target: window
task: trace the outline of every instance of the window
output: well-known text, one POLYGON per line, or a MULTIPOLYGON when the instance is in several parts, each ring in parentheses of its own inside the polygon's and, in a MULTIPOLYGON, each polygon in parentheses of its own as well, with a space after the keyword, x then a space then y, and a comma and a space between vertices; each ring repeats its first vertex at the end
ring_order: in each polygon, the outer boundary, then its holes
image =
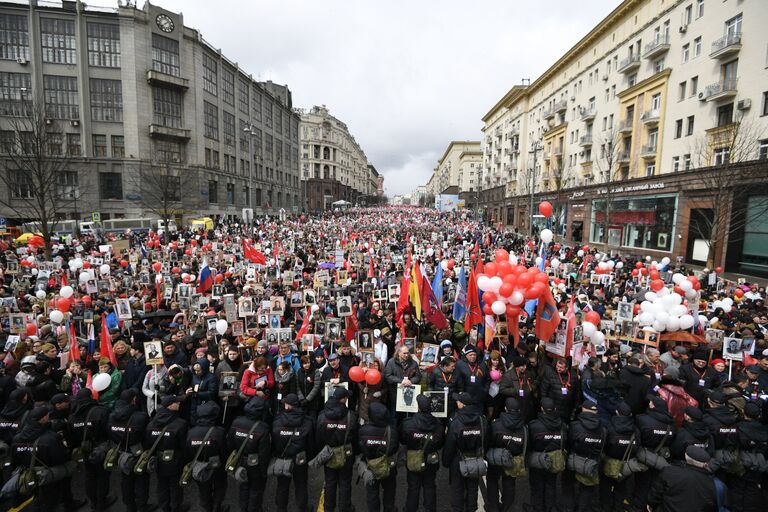
POLYGON ((156 34, 152 34, 152 62, 153 70, 169 75, 179 77, 180 75, 180 68, 179 45, 178 41, 161 36, 156 34))
POLYGON ((685 99, 686 95, 686 87, 687 83, 688 82, 684 81, 680 83, 679 82, 678 93, 678 101, 681 101, 685 99))
POLYGON ((717 127, 725 126, 731 124, 733 119, 733 103, 729 103, 729 104, 721 106, 717 108, 717 127))
POLYGON ((223 101, 228 104, 234 107, 234 72, 224 67, 222 69, 222 83, 223 101))
POLYGON ((264 111, 264 117, 265 115, 264 121, 265 127, 272 128, 273 113, 272 112, 272 102, 267 98, 265 98, 265 102, 263 107, 264 111))
POLYGON ((90 91, 91 117, 93 121, 121 122, 123 119, 122 88, 121 81, 117 80, 95 79, 90 79, 90 91))
POLYGON ((167 200, 176 202, 181 201, 181 179, 179 176, 165 175, 163 177, 163 182, 159 185, 164 189, 163 192, 167 200))
POLYGON ((75 199, 79 197, 78 178, 78 173, 75 171, 61 171, 57 173, 57 194, 60 199, 75 199))
POLYGON ((153 123, 162 126, 170 128, 182 128, 182 116, 183 108, 182 103, 183 101, 181 92, 174 90, 154 87, 152 91, 153 93, 153 123))
POLYGON ((768 91, 767 91, 763 93, 763 95, 762 116, 764 116, 768 115, 768 91))
POLYGON ((257 188, 256 190, 255 188, 255 198, 254 202, 256 206, 261 206, 262 200, 262 192, 261 188, 257 188))
POLYGON ((611 88, 612 99, 616 97, 616 85, 613 85, 611 88))
POLYGON ((225 111, 223 113, 223 127, 224 143, 233 147, 235 143, 235 116, 225 111))
POLYGON ((28 21, 27 16, 22 16, 7 14, 0 14, 0 59, 5 60, 11 60, 22 59, 29 60, 29 44, 28 21))
POLYGON ((672 171, 677 173, 680 169, 680 157, 675 156, 672 160, 672 171))
POLYGON ((605 90, 605 100, 607 103, 610 99, 610 90, 611 89, 607 88, 605 90))
POLYGON ((714 151, 713 161, 713 165, 725 165, 729 163, 729 158, 730 152, 729 148, 719 148, 714 151))
POLYGON ((81 156, 82 152, 81 143, 81 135, 78 133, 67 133, 67 155, 72 156, 81 156))
POLYGON ((653 150, 655 150, 657 146, 658 138, 658 131, 659 130, 655 129, 648 132, 648 147, 653 150))
POLYGON ((696 0, 696 17, 699 18, 703 17, 704 13, 704 0, 696 0))
POLYGON ((763 160, 768 159, 768 139, 764 139, 759 141, 758 152, 758 159, 763 160))
POLYGON ((205 148, 204 152, 205 158, 205 167, 209 168, 213 168, 212 159, 212 152, 210 148, 205 148))
POLYGON ((689 61, 690 53, 690 44, 684 44, 682 48, 682 63, 686 63, 689 61))
POLYGON ((695 76, 690 79, 690 94, 691 96, 695 96, 697 94, 698 90, 698 76, 695 76))
POLYGON ((111 154, 112 158, 125 158, 125 143, 124 136, 112 135, 111 138, 111 154))
POLYGON ((732 36, 737 34, 741 34, 742 30, 742 14, 740 14, 725 22, 725 36, 732 36))
POLYGON ((44 75, 44 91, 46 115, 53 119, 79 119, 79 108, 76 77, 44 75))
POLYGON ((68 19, 40 18, 41 42, 42 58, 43 62, 65 64, 76 64, 77 61, 76 56, 75 25, 74 20, 68 19))
POLYGON ((672 250, 672 242, 675 236, 676 204, 677 200, 676 196, 659 196, 611 199, 610 216, 611 230, 606 230, 606 200, 593 200, 592 205, 592 226, 589 240, 594 243, 605 241, 606 237, 615 241, 616 245, 639 248, 668 251, 672 250), (622 229, 615 229, 614 226, 621 226, 622 229))
POLYGON ((656 167, 655 162, 651 162, 646 165, 646 177, 650 177, 655 175, 656 167))
POLYGON ((32 99, 31 92, 31 81, 30 74, 22 73, 10 73, 2 72, 0 75, 0 115, 5 116, 16 116, 29 115, 31 111, 30 107, 32 99))
POLYGON ((662 72, 665 68, 665 63, 664 58, 660 58, 654 62, 654 73, 658 73, 662 72))
POLYGON ((119 173, 105 173, 99 173, 100 191, 100 196, 102 200, 123 200, 122 179, 122 175, 119 173))
POLYGON ((683 25, 687 25, 691 23, 692 21, 692 5, 689 5, 685 7, 685 8, 682 21, 683 25))
POLYGON ((253 118, 257 121, 262 121, 262 95, 260 91, 254 86, 253 92, 252 113, 253 118))
POLYGON ((47 155, 58 156, 62 154, 62 150, 63 138, 62 134, 58 132, 47 132, 45 137, 45 141, 47 146, 47 155))
POLYGON ((90 66, 101 67, 119 68, 121 64, 119 26, 115 24, 93 23, 87 23, 88 50, 88 61, 90 66))
POLYGON ((702 37, 698 37, 694 39, 693 56, 694 58, 698 57, 701 55, 702 45, 702 37))
POLYGON ((240 79, 238 82, 238 105, 239 111, 247 117, 249 113, 249 95, 250 85, 247 81, 240 79))
POLYGON ((690 136, 693 134, 694 128, 694 117, 696 117, 692 115, 687 117, 687 121, 686 136, 690 136))
POLYGON ((107 157, 107 139, 106 135, 98 135, 94 134, 92 137, 93 145, 93 157, 107 157))
POLYGON ((220 155, 219 151, 213 150, 212 153, 212 164, 214 168, 219 169, 220 167, 220 155))
POLYGON ((628 87, 632 87, 636 84, 637 80, 637 75, 635 72, 628 77, 628 87))
POLYGON ((208 202, 211 204, 218 203, 217 191, 218 185, 216 181, 210 180, 208 183, 208 202))
POLYGON ((218 140, 219 135, 218 128, 218 108, 214 105, 204 100, 204 136, 211 139, 218 140))
POLYGON ((657 93, 657 94, 652 95, 651 102, 651 110, 660 110, 661 97, 661 93, 657 93))
POLYGON ((683 157, 684 166, 684 170, 687 171, 691 169, 691 155, 686 153, 683 157))
MULTIPOLYGON (((157 161, 163 163, 180 163, 183 161, 182 154, 182 147, 180 143, 171 141, 157 140, 154 144, 154 153, 157 161)), ((210 160, 210 150, 206 149, 206 153, 207 161, 210 160)))
POLYGON ((275 120, 275 131, 278 136, 283 130, 283 120, 280 109, 278 108, 276 113, 275 120))
POLYGON ((675 130, 675 134, 674 138, 677 139, 682 137, 683 127, 683 121, 682 119, 678 119, 677 121, 676 119, 675 130))
POLYGON ((234 201, 235 191, 234 184, 230 183, 228 183, 226 187, 227 200, 227 204, 230 205, 234 205, 235 199, 234 201))
POLYGON ((13 198, 24 199, 30 199, 34 197, 34 189, 32 181, 28 174, 22 171, 14 171, 11 186, 11 195, 13 198))
POLYGON ((215 58, 204 52, 203 57, 203 89, 216 97, 217 93, 217 85, 218 81, 217 77, 218 71, 218 63, 215 58))

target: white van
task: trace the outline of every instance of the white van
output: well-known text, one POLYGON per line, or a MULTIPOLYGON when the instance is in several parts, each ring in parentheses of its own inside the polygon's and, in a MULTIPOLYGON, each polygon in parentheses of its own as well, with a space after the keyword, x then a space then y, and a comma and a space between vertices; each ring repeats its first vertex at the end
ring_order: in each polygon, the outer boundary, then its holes
MULTIPOLYGON (((163 236, 165 229, 165 222, 160 218, 157 222, 157 231, 158 235, 163 236)), ((174 235, 178 230, 174 219, 170 219, 168 224, 169 232, 174 235)))

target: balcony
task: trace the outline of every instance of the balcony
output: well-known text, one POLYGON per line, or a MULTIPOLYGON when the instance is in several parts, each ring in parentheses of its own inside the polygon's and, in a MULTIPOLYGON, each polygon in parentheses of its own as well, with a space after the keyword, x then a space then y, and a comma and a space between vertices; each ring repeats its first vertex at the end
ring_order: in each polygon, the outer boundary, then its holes
POLYGON ((617 161, 619 164, 628 163, 630 162, 630 153, 627 149, 627 151, 620 152, 617 158, 617 161))
POLYGON ((618 126, 618 131, 619 133, 623 133, 632 132, 633 130, 633 123, 634 123, 633 119, 625 119, 620 122, 618 126))
POLYGON ((717 101, 723 99, 728 99, 734 97, 737 93, 737 79, 726 79, 707 86, 704 93, 705 97, 707 101, 717 101))
POLYGON ((742 46, 741 42, 742 36, 740 32, 729 34, 713 42, 710 54, 710 58, 719 59, 729 57, 739 52, 742 46))
POLYGON ((642 146, 640 156, 643 158, 655 158, 657 151, 657 147, 656 143, 651 145, 646 145, 642 146))
POLYGON ((551 152, 549 151, 545 151, 542 155, 543 160, 548 161, 551 159, 551 152))
POLYGON ((561 147, 554 147, 552 150, 552 155, 556 157, 561 157, 563 154, 563 148, 561 147))
POLYGON ((149 136, 157 138, 166 138, 183 140, 185 141, 191 139, 191 130, 187 129, 167 127, 160 124, 153 123, 149 125, 149 136))
POLYGON ((555 111, 553 110, 548 110, 544 112, 543 117, 546 121, 555 117, 555 111))
POLYGON ((189 80, 184 78, 178 77, 160 72, 155 70, 147 70, 147 82, 151 85, 157 85, 170 87, 186 91, 189 87, 189 80))
POLYGON ((501 137, 502 136, 502 132, 501 127, 496 127, 494 131, 494 135, 497 137, 501 137))
POLYGON ((587 108, 581 108, 580 113, 580 121, 589 121, 594 120, 596 114, 596 110, 594 106, 591 106, 587 108))
POLYGON ((563 112, 567 110, 567 100, 562 100, 560 101, 555 103, 553 107, 553 111, 557 113, 559 113, 563 112))
POLYGON ((593 137, 590 133, 590 135, 584 135, 580 137, 579 141, 579 145, 582 147, 592 146, 593 142, 593 137))
POLYGON ((660 119, 660 112, 658 109, 655 109, 644 112, 641 117, 641 121, 646 125, 653 126, 657 125, 660 119))
POLYGON ((655 40, 645 46, 643 56, 645 58, 651 59, 655 58, 665 52, 669 50, 670 46, 669 35, 665 35, 656 38, 655 40))
POLYGON ((639 68, 640 64, 640 55, 630 55, 629 57, 621 61, 617 70, 618 72, 623 73, 628 73, 639 68))
POLYGON ((512 139, 514 136, 519 135, 520 130, 519 129, 517 126, 511 128, 507 135, 509 139, 512 139))

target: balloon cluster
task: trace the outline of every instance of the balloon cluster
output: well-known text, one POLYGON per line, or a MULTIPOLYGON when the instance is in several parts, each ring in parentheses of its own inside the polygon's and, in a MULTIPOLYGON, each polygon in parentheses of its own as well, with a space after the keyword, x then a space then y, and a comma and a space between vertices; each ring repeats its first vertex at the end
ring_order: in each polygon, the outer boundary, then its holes
POLYGON ((546 291, 549 284, 549 276, 541 272, 537 266, 527 268, 523 265, 519 265, 516 256, 509 254, 505 249, 498 249, 495 255, 495 260, 484 265, 484 272, 477 277, 477 286, 483 293, 484 311, 486 315, 506 315, 510 318, 519 316, 521 306, 525 300, 539 299, 546 291))
MULTIPOLYGON (((686 303, 684 303, 684 298, 690 301, 696 300, 701 285, 695 276, 685 276, 679 273, 673 274, 672 279, 674 285, 672 289, 666 287, 657 269, 651 269, 649 273, 651 291, 646 292, 645 299, 639 306, 639 310, 635 319, 640 326, 652 328, 655 332, 672 332, 689 329, 694 326, 695 320, 686 303)), ((704 326, 708 321, 705 316, 699 314, 698 320, 704 326)), ((725 299, 730 301, 732 306, 732 299, 725 299)))
POLYGON ((349 377, 353 382, 357 382, 359 383, 365 381, 369 385, 376 385, 381 381, 382 377, 381 373, 377 369, 358 366, 353 366, 349 371, 349 377))
POLYGON ((605 341, 605 335, 599 330, 601 325, 601 316, 595 311, 588 311, 584 316, 582 323, 582 331, 584 336, 590 339, 593 345, 604 345, 605 341))

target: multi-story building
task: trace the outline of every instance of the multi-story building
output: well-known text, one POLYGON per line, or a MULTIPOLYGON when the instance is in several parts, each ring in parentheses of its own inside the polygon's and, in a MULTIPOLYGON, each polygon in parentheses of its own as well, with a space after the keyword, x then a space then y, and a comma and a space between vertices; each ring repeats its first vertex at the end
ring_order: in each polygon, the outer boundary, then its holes
MULTIPOLYGON (((32 0, 27 4, 0 2, 0 86, 2 90, 0 121, 3 137, 14 137, 9 130, 11 118, 21 112, 25 103, 45 106, 46 121, 56 133, 59 147, 50 151, 69 155, 73 160, 61 182, 74 192, 75 200, 67 205, 62 215, 80 219, 85 213, 100 212, 103 219, 151 216, 142 202, 141 183, 135 179, 141 169, 157 169, 178 177, 179 189, 171 193, 178 198, 180 217, 213 216, 240 216, 242 208, 253 207, 257 215, 300 209, 299 158, 299 117, 292 110, 291 92, 286 86, 255 81, 251 75, 204 39, 198 30, 184 26, 182 15, 145 3, 142 10, 127 2, 115 9, 93 8, 79 1, 63 1, 60 5, 32 0)), ((3 190, 12 199, 18 190, 3 190)), ((15 213, 2 210, 2 214, 14 219, 15 213)))
POLYGON ((439 161, 430 178, 429 191, 435 195, 439 195, 451 187, 458 187, 459 192, 471 192, 477 188, 477 178, 482 162, 481 143, 477 141, 451 141, 439 161))
POLYGON ((528 232, 537 202, 546 197, 555 204, 560 235, 565 241, 599 244, 626 252, 659 258, 678 256, 686 261, 722 265, 737 271, 768 272, 768 245, 754 222, 736 222, 743 208, 754 208, 766 201, 767 169, 765 159, 768 154, 768 33, 763 29, 768 21, 768 10, 762 1, 662 0, 625 0, 535 81, 511 88, 484 116, 482 190, 504 188, 504 200, 487 206, 489 218, 528 232), (720 229, 720 233, 702 233, 701 225, 713 224, 713 188, 702 178, 723 165, 734 166, 739 163, 751 179, 763 175, 729 213, 730 229, 720 229))

